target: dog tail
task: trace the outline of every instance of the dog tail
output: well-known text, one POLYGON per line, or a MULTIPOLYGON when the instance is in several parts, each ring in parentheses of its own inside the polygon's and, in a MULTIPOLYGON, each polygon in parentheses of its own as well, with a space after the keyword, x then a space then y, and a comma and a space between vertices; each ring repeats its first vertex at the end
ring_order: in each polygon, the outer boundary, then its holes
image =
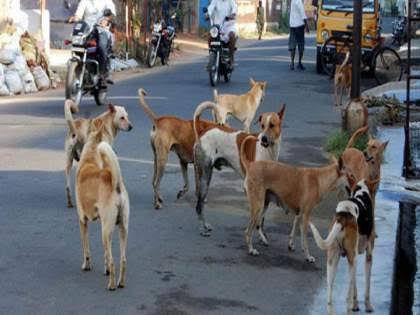
POLYGON ((68 125, 70 132, 75 135, 78 136, 77 128, 76 128, 72 114, 73 113, 75 113, 79 111, 78 107, 74 101, 70 99, 66 99, 65 101, 64 108, 65 119, 68 125))
POLYGON ((157 121, 158 117, 151 109, 149 106, 146 102, 144 97, 147 95, 146 91, 143 89, 141 87, 138 91, 139 99, 139 104, 143 109, 146 114, 152 121, 154 123, 157 121))
POLYGON ((320 236, 319 232, 315 226, 311 223, 310 224, 311 229, 314 236, 315 241, 318 247, 322 250, 326 250, 331 247, 331 246, 336 239, 338 234, 341 230, 343 225, 339 224, 341 223, 335 222, 329 234, 325 240, 320 236))
POLYGON ((111 170, 112 182, 112 186, 113 190, 118 190, 118 186, 120 185, 121 181, 121 172, 118 160, 118 158, 109 143, 103 141, 99 143, 98 147, 97 147, 101 157, 104 162, 104 168, 108 166, 111 170))
POLYGON ((350 51, 347 51, 345 57, 345 58, 343 62, 340 66, 340 70, 345 67, 348 63, 350 58, 350 51))
POLYGON ((252 135, 248 135, 242 142, 240 149, 240 160, 245 174, 247 173, 250 165, 251 161, 247 158, 245 150, 247 142, 252 140, 256 142, 257 140, 258 142, 258 138, 252 135))
POLYGON ((197 142, 199 142, 199 137, 198 122, 200 119, 201 114, 207 109, 212 109, 215 114, 216 117, 220 117, 219 112, 217 105, 213 102, 208 101, 204 101, 198 105, 194 113, 193 124, 194 131, 195 137, 197 142))
POLYGON ((356 130, 351 137, 348 142, 346 148, 350 148, 353 147, 357 139, 368 130, 368 126, 364 126, 356 130))

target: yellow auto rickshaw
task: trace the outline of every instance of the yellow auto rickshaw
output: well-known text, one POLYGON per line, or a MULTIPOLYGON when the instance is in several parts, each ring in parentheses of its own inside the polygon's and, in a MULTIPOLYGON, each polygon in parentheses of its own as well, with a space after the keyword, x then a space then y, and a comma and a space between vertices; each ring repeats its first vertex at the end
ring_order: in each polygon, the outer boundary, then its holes
MULTIPOLYGON (((313 5, 317 7, 317 34, 316 38, 317 48, 316 69, 318 73, 326 73, 329 75, 333 75, 336 65, 343 61, 345 53, 352 47, 353 23, 353 0, 314 0, 313 5)), ((361 43, 362 55, 361 66, 362 70, 370 70, 377 80, 378 84, 382 84, 391 81, 396 81, 401 79, 403 71, 401 60, 397 52, 393 49, 385 44, 384 38, 380 35, 380 9, 378 0, 362 0, 363 15, 362 20, 362 36, 361 43)))

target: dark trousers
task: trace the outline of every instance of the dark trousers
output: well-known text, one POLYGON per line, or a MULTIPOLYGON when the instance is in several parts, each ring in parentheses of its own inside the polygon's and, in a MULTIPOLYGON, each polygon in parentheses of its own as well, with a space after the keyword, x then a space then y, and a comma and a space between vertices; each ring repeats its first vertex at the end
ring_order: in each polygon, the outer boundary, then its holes
POLYGON ((108 73, 110 68, 109 61, 109 54, 111 46, 111 41, 107 32, 103 31, 98 31, 97 34, 97 49, 98 55, 99 69, 101 74, 106 74, 108 73))

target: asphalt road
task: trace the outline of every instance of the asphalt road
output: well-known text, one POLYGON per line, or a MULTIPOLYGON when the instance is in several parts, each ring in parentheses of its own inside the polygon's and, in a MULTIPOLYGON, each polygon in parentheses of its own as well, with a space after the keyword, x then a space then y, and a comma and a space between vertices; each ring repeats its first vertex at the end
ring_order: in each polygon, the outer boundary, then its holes
MULTIPOLYGON (((247 206, 242 190, 242 180, 231 171, 215 172, 205 212, 214 229, 211 238, 200 237, 194 207, 194 193, 193 189, 180 201, 175 200, 177 191, 183 185, 177 159, 172 155, 161 185, 165 208, 158 211, 153 209, 151 184, 153 155, 149 143, 150 122, 137 104, 137 88, 142 87, 149 92, 149 103, 155 112, 190 118, 198 102, 213 98, 205 70, 206 52, 200 51, 176 64, 118 82, 110 91, 111 101, 125 106, 134 125, 133 132, 118 134, 115 144, 131 203, 128 252, 127 287, 113 292, 106 291, 107 278, 103 275, 103 252, 98 221, 89 226, 93 265, 92 272, 81 272, 82 256, 76 210, 66 208, 63 171, 64 163, 63 143, 66 127, 63 118, 63 91, 43 93, 0 103, 0 266, 2 290, 0 297, 0 312, 10 314, 187 314, 309 314, 313 307, 325 304, 325 255, 316 248, 313 239, 309 238, 310 247, 317 260, 315 264, 306 263, 300 249, 293 253, 287 251, 287 235, 291 227, 292 217, 273 207, 269 212, 267 224, 272 246, 266 248, 257 244, 261 257, 247 256, 243 234, 248 219, 247 206)), ((340 127, 340 113, 333 108, 332 81, 315 73, 315 54, 313 38, 308 40, 305 56, 306 72, 288 71, 287 38, 259 42, 247 41, 242 43, 237 55, 237 64, 231 83, 218 86, 220 92, 241 93, 247 91, 249 77, 269 82, 265 101, 258 112, 278 110, 281 103, 287 104, 280 160, 295 164, 314 166, 328 162, 320 149, 328 134, 340 127)), ((334 210, 330 205, 314 211, 315 221, 325 231, 334 210)), ((97 107, 92 100, 85 100, 81 106, 81 115, 87 117, 98 115, 105 109, 97 107)), ((118 233, 114 233, 113 255, 118 262, 118 233)), ((191 187, 195 187, 191 167, 189 171, 191 187)), ((344 302, 344 295, 337 298, 344 302)))

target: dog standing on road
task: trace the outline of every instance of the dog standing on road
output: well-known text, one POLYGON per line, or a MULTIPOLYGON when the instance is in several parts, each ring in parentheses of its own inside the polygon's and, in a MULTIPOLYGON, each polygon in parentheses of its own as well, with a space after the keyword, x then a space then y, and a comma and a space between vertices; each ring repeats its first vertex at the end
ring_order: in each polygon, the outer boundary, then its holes
POLYGON ((218 114, 215 114, 215 121, 221 124, 225 124, 229 115, 233 116, 244 124, 244 130, 249 133, 251 124, 255 116, 257 110, 263 101, 267 85, 267 81, 254 81, 251 77, 250 79, 251 89, 246 93, 241 95, 223 94, 218 94, 216 88, 214 91, 214 101, 218 107, 218 114))
POLYGON ((265 236, 261 229, 265 212, 267 210, 270 200, 274 200, 285 210, 292 210, 296 213, 291 232, 289 236, 289 250, 294 250, 294 242, 297 225, 300 221, 301 242, 306 260, 310 262, 315 262, 315 258, 310 254, 307 241, 307 232, 310 216, 313 209, 322 199, 327 193, 335 189, 337 183, 343 175, 341 159, 323 167, 312 168, 291 166, 280 162, 267 160, 261 161, 250 161, 245 153, 245 149, 248 142, 255 142, 256 140, 254 136, 249 136, 242 142, 240 156, 246 175, 244 183, 244 187, 250 207, 250 221, 245 233, 245 237, 249 254, 254 256, 259 255, 258 251, 253 247, 253 233, 256 228, 263 242, 266 243, 265 236))
MULTIPOLYGON (((128 231, 129 211, 129 198, 122 177, 118 160, 109 142, 114 137, 113 130, 108 128, 104 118, 94 120, 91 132, 82 152, 76 175, 76 200, 79 219, 80 232, 83 250, 83 259, 82 270, 91 270, 91 258, 88 231, 88 221, 93 221, 99 218, 102 226, 102 241, 104 248, 105 274, 109 275, 108 290, 116 290, 115 268, 111 245, 112 235, 115 225, 119 225, 120 245, 120 269, 118 287, 124 287, 126 280, 126 251, 128 231)), ((127 120, 120 126, 127 131, 132 128, 131 124, 127 120)))
POLYGON ((348 51, 342 64, 337 67, 335 72, 334 79, 334 84, 335 106, 342 106, 342 99, 344 91, 348 89, 348 96, 350 100, 351 85, 352 67, 349 63, 350 56, 350 52, 348 51))
MULTIPOLYGON (((203 212, 204 205, 208 192, 213 170, 215 168, 219 170, 224 166, 230 167, 243 178, 246 174, 240 159, 240 153, 241 145, 246 137, 250 134, 243 131, 239 131, 225 126, 215 125, 204 128, 200 121, 200 117, 203 111, 207 109, 212 109, 217 116, 219 107, 213 103, 204 102, 199 105, 194 114, 194 131, 197 139, 194 148, 194 161, 197 201, 196 206, 196 210, 201 226, 201 236, 210 236, 210 232, 213 228, 205 220, 203 212)), ((244 148, 248 158, 252 160, 277 160, 279 155, 283 123, 285 112, 285 105, 283 105, 279 113, 270 112, 262 114, 258 120, 261 130, 260 134, 256 134, 259 143, 249 143, 244 148)))
MULTIPOLYGON (((139 89, 138 92, 140 105, 153 124, 152 130, 150 132, 150 139, 152 148, 154 155, 154 172, 153 176, 154 204, 155 209, 161 209, 163 201, 159 189, 161 180, 163 176, 170 151, 174 151, 178 156, 184 181, 184 185, 177 195, 177 199, 181 198, 189 190, 188 169, 188 164, 193 163, 193 147, 195 142, 195 138, 192 120, 186 120, 172 116, 164 116, 158 117, 151 109, 144 99, 146 93, 143 89, 139 89)), ((209 128, 218 125, 213 122, 202 120, 199 123, 201 128, 209 128)))
POLYGON ((123 130, 127 124, 131 126, 127 113, 124 107, 120 106, 109 105, 109 110, 93 119, 88 119, 80 118, 74 120, 72 114, 78 111, 77 105, 71 100, 66 100, 64 106, 65 118, 68 125, 68 132, 65 139, 65 148, 66 160, 65 173, 66 185, 67 207, 72 208, 73 206, 71 195, 70 182, 70 173, 74 160, 79 161, 83 147, 86 142, 91 131, 92 131, 94 122, 98 120, 102 121, 108 131, 107 135, 109 138, 108 140, 111 145, 119 130, 123 130))
MULTIPOLYGON (((332 293, 335 276, 340 256, 346 256, 349 264, 350 274, 350 281, 347 298, 348 309, 355 311, 359 311, 357 296, 356 273, 356 262, 358 253, 361 254, 367 246, 363 239, 372 239, 374 232, 374 211, 372 197, 379 180, 372 181, 368 181, 364 179, 356 183, 355 178, 351 176, 347 176, 351 189, 351 198, 338 203, 334 220, 329 234, 326 239, 322 239, 316 227, 311 223, 311 229, 318 247, 323 250, 327 250, 327 292, 328 314, 334 314, 332 298, 332 293)), ((366 312, 373 312, 373 308, 370 301, 370 269, 368 258, 365 264, 365 302, 366 312)), ((372 252, 366 254, 372 256, 372 252)))

